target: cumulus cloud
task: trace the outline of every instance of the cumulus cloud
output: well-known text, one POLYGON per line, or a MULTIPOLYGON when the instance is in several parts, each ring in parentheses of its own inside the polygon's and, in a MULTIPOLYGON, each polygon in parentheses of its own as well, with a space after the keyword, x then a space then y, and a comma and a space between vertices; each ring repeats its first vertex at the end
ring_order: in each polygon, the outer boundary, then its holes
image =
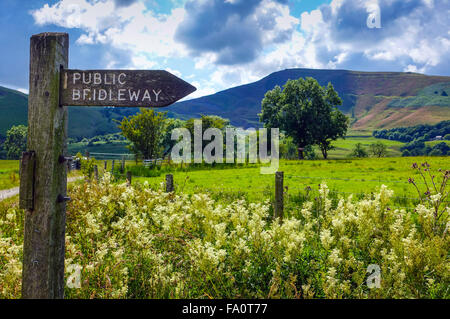
POLYGON ((286 0, 271 1, 267 0, 231 0, 225 1, 221 0, 201 1, 196 0, 187 2, 185 6, 186 14, 184 19, 177 28, 176 39, 185 44, 194 56, 208 54, 214 58, 214 63, 221 65, 232 65, 246 63, 252 61, 260 55, 265 47, 273 44, 286 42, 290 40, 298 20, 290 15, 286 0))
MULTIPOLYGON (((175 30, 184 17, 184 9, 178 8, 172 10, 171 14, 156 14, 147 8, 144 3, 138 1, 80 0, 61 0, 53 5, 46 4, 40 9, 31 12, 36 23, 40 25, 51 24, 67 28, 76 28, 82 30, 83 34, 76 40, 77 44, 83 45, 100 43, 124 50, 128 50, 133 55, 130 60, 138 62, 145 62, 145 66, 156 63, 151 60, 161 56, 168 57, 175 56, 179 57, 188 54, 183 45, 174 40, 175 30)), ((129 67, 139 67, 139 65, 132 65, 129 67)))
MULTIPOLYGON (((287 0, 188 0, 183 7, 176 7, 168 14, 155 14, 148 2, 125 0, 61 0, 52 5, 45 5, 40 9, 32 12, 35 22, 42 25, 52 24, 67 28, 78 28, 83 34, 76 40, 79 45, 101 44, 121 50, 121 54, 108 54, 110 66, 118 66, 120 60, 126 60, 129 68, 152 68, 161 67, 157 62, 171 57, 181 59, 197 69, 198 74, 207 74, 207 77, 194 75, 190 80, 194 81, 198 89, 196 96, 257 80, 271 73, 282 69, 299 67, 316 68, 334 68, 373 71, 405 71, 450 75, 450 25, 448 17, 450 13, 449 0, 333 0, 297 17, 293 17, 287 0), (381 14, 381 28, 367 28, 367 17, 378 9, 381 14)), ((172 3, 184 3, 177 0, 172 0, 172 3)))
POLYGON ((302 29, 305 35, 307 46, 310 50, 314 50, 319 64, 323 66, 346 66, 359 61, 378 66, 393 66, 397 70, 418 70, 426 72, 439 72, 439 66, 447 60, 450 52, 448 31, 450 26, 448 18, 450 11, 448 0, 382 0, 374 1, 352 0, 333 0, 330 5, 323 5, 317 10, 302 14, 302 29), (373 5, 379 5, 381 16, 381 29, 369 29, 366 24, 368 13, 373 5))
POLYGON ((125 7, 130 5, 136 2, 138 0, 114 0, 116 6, 119 7, 125 7))
MULTIPOLYGON (((302 67, 312 68, 347 69, 373 71, 404 71, 448 75, 450 71, 449 65, 450 47, 450 25, 449 21, 450 9, 449 0, 334 0, 328 5, 322 5, 318 9, 301 14, 298 28, 292 32, 290 40, 276 44, 247 63, 230 67, 221 64, 213 69, 212 80, 220 85, 238 85, 256 80, 272 72, 287 68, 302 67), (381 28, 367 28, 367 16, 374 11, 374 5, 379 7, 381 15, 381 28)), ((197 67, 205 67, 214 63, 214 52, 197 61, 197 67)))

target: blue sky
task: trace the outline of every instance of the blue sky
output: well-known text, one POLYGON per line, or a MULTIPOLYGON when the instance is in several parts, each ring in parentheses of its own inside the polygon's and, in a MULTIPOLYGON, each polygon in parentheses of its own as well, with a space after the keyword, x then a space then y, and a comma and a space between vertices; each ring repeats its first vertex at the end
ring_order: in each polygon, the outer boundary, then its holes
POLYGON ((29 36, 42 32, 68 32, 70 36, 69 67, 80 69, 165 69, 194 84, 198 89, 193 98, 257 80, 275 71, 295 67, 360 70, 365 71, 408 71, 436 75, 450 75, 450 0, 217 0, 0 0, 0 43, 2 43, 0 71, 0 85, 28 92, 29 36), (368 16, 378 17, 382 28, 368 28, 367 23, 368 16))

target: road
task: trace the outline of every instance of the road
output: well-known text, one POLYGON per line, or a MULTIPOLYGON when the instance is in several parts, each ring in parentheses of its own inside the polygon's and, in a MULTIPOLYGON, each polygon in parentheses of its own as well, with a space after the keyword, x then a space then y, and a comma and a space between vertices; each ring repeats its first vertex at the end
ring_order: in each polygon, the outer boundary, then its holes
MULTIPOLYGON (((0 201, 4 201, 3 200, 14 196, 18 194, 19 194, 19 187, 14 187, 16 188, 13 188, 5 190, 0 190, 0 201)), ((77 176, 79 177, 74 177, 68 178, 68 182, 72 182, 84 178, 81 176, 77 176)))

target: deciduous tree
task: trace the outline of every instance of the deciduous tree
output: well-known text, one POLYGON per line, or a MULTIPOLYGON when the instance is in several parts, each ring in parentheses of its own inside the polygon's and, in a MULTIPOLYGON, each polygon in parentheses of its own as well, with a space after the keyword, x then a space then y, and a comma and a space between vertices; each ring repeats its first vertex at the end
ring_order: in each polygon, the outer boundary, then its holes
MULTIPOLYGON (((321 150, 324 157, 327 158, 328 150, 331 149, 331 141, 335 140, 339 137, 345 137, 348 124, 348 120, 346 116, 336 108, 343 103, 330 83, 325 87, 320 86, 318 82, 312 78, 301 79, 287 81, 284 86, 283 90, 278 86, 267 92, 262 102, 262 111, 260 115, 260 121, 268 128, 278 128, 283 131, 289 136, 292 137, 298 148, 303 150, 306 146, 317 144, 321 150)), ((299 150, 299 158, 303 160, 303 152, 299 150)))
POLYGON ((141 108, 139 113, 128 118, 125 117, 120 123, 119 127, 122 131, 122 134, 131 142, 130 149, 136 156, 141 156, 145 159, 155 158, 161 154, 162 148, 162 142, 166 121, 167 112, 156 112, 152 109, 147 109, 141 108))
POLYGON ((6 135, 6 139, 4 145, 4 147, 7 153, 7 157, 10 159, 20 159, 22 152, 26 151, 27 143, 27 127, 23 125, 19 125, 17 126, 13 126, 7 131, 6 135))

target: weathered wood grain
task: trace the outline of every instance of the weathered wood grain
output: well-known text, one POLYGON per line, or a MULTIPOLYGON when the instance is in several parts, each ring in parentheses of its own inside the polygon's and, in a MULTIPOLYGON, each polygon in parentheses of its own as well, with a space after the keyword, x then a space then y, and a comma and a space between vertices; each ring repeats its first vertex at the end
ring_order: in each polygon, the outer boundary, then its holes
POLYGON ((283 218, 284 203, 283 192, 283 188, 284 172, 276 172, 275 177, 275 197, 274 216, 275 218, 279 218, 280 224, 283 218))
POLYGON ((167 106, 194 92, 197 88, 170 73, 162 70, 73 70, 65 69, 62 74, 61 79, 60 104, 67 106, 105 106, 128 107, 162 107, 167 106))
MULTIPOLYGON (((59 161, 60 156, 66 154, 67 124, 68 118, 66 107, 59 107, 60 69, 68 67, 68 33, 42 33, 31 37, 30 44, 30 72, 28 118, 28 133, 27 150, 35 152, 36 165, 35 170, 35 183, 34 210, 26 210, 25 219, 22 288, 22 298, 63 298, 64 292, 64 265, 66 204, 57 200, 59 196, 66 196, 67 184, 67 169, 65 164, 59 161)), ((29 175, 25 174, 21 176, 21 183, 28 184, 29 175)))
POLYGON ((35 158, 35 152, 31 151, 32 152, 24 152, 21 159, 20 166, 20 175, 23 182, 20 183, 19 194, 19 206, 21 209, 33 211, 34 209, 34 198, 35 176, 36 161, 35 158))
POLYGON ((171 174, 167 174, 166 177, 166 192, 169 193, 174 191, 174 184, 173 175, 171 174))

